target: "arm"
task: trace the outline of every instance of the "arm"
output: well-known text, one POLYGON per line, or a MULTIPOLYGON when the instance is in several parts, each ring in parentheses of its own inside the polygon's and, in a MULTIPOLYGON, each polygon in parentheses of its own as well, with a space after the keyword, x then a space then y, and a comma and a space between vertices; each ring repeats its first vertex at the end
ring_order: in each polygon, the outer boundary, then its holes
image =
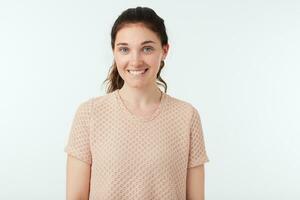
POLYGON ((194 167, 188 168, 187 177, 187 200, 204 200, 204 177, 205 179, 204 172, 204 166, 202 163, 202 165, 194 167))
POLYGON ((90 181, 90 171, 91 173, 90 165, 71 156, 68 156, 67 161, 67 176, 66 199, 69 200, 88 200, 89 198, 89 193, 90 185, 89 187, 90 181))

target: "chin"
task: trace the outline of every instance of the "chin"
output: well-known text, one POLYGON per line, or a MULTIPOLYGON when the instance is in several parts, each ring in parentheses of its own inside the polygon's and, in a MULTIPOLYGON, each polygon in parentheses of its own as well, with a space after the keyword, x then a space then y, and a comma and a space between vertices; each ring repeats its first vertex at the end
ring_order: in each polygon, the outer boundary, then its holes
POLYGON ((140 81, 134 82, 135 81, 130 81, 126 83, 127 86, 133 88, 139 89, 144 88, 146 88, 148 84, 144 82, 138 82, 140 81))

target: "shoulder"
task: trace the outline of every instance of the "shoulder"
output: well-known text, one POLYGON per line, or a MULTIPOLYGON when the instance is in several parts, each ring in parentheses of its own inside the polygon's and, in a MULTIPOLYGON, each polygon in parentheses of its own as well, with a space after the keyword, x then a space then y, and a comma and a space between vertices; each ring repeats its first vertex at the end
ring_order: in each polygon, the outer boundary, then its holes
POLYGON ((91 97, 87 99, 86 99, 79 103, 78 110, 84 110, 88 112, 90 112, 98 108, 104 108, 113 105, 114 101, 113 102, 114 98, 113 93, 108 93, 103 95, 91 97))
POLYGON ((188 117, 188 118, 192 118, 194 115, 198 113, 198 111, 196 107, 191 103, 185 100, 176 97, 170 96, 172 95, 167 95, 169 100, 168 101, 168 106, 171 111, 175 112, 174 114, 178 115, 182 115, 188 117))

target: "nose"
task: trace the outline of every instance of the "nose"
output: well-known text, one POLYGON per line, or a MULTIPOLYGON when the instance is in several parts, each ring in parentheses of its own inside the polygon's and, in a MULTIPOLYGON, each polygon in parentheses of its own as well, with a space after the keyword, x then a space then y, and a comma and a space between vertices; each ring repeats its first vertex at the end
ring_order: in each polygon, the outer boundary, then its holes
POLYGON ((130 66, 135 67, 137 67, 143 63, 142 57, 139 52, 136 51, 132 51, 130 59, 130 66))

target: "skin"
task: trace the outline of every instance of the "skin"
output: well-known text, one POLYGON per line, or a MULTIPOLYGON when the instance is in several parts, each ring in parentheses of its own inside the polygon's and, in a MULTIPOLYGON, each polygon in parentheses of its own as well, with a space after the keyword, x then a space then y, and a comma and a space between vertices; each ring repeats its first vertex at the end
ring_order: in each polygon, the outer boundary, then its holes
POLYGON ((193 168, 188 168, 187 173, 187 186, 186 191, 187 195, 186 199, 189 200, 204 200, 205 198, 205 184, 204 186, 205 174, 204 165, 199 165, 201 166, 191 167, 193 168))
POLYGON ((91 171, 91 166, 88 164, 73 157, 69 155, 68 154, 67 163, 67 167, 66 188, 66 199, 69 200, 88 200, 89 198, 90 181, 91 171))
MULTIPOLYGON (((124 81, 123 87, 119 90, 119 94, 129 110, 133 113, 140 116, 145 117, 154 112, 160 102, 161 93, 156 83, 156 76, 158 72, 161 61, 165 59, 168 53, 169 45, 162 46, 159 38, 154 32, 147 28, 143 24, 137 23, 139 24, 129 24, 119 30, 116 36, 115 46, 113 50, 114 57, 117 67, 118 72, 124 81), (135 70, 142 69, 145 68, 149 68, 144 77, 135 77, 126 70, 135 70)), ((67 200, 83 200, 88 199, 89 193, 91 170, 91 166, 90 165, 71 156, 68 156, 67 163, 67 200)), ((187 169, 187 200, 204 200, 204 165, 187 169)))
POLYGON ((158 72, 161 61, 165 59, 169 49, 169 45, 162 46, 160 40, 156 34, 142 24, 129 24, 119 30, 116 36, 115 46, 113 52, 118 71, 124 82, 124 84, 119 93, 125 103, 130 110, 137 115, 146 116, 154 111, 160 102, 161 93, 156 83, 156 76, 158 72), (145 68, 149 68, 144 77, 135 77, 126 70, 138 70, 145 68))

